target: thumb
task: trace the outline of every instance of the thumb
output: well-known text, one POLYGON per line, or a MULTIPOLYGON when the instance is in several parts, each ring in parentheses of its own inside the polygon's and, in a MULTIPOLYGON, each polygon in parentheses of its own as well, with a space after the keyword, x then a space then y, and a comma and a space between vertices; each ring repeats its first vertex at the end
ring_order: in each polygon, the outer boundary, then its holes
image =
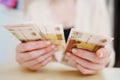
POLYGON ((111 52, 109 52, 111 51, 106 48, 101 48, 96 52, 96 56, 100 58, 101 58, 109 56, 111 52))

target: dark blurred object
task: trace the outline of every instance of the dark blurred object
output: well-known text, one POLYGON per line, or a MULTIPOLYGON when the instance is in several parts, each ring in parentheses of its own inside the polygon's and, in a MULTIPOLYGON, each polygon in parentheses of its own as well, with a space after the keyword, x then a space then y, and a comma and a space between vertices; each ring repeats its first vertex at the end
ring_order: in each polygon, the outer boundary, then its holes
POLYGON ((0 0, 0 3, 4 5, 9 8, 14 8, 14 10, 17 6, 17 0, 0 0))
POLYGON ((120 67, 120 0, 115 0, 115 5, 114 3, 115 11, 115 17, 114 15, 115 19, 114 22, 115 20, 114 24, 115 23, 114 35, 115 39, 114 42, 115 40, 115 45, 114 45, 116 53, 116 60, 115 67, 120 67))
POLYGON ((69 34, 71 30, 71 28, 69 29, 64 29, 65 41, 67 42, 69 34))

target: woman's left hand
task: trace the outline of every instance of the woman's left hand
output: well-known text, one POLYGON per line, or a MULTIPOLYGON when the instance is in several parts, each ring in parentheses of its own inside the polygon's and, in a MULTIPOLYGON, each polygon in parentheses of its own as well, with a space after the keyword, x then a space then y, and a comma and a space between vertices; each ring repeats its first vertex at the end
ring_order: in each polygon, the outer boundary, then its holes
POLYGON ((106 48, 101 48, 95 53, 87 51, 82 49, 74 48, 73 50, 72 48, 72 53, 67 52, 67 56, 74 60, 76 62, 76 66, 79 71, 83 74, 94 74, 106 67, 109 63, 110 61, 109 57, 111 53, 111 50, 110 50, 106 48))

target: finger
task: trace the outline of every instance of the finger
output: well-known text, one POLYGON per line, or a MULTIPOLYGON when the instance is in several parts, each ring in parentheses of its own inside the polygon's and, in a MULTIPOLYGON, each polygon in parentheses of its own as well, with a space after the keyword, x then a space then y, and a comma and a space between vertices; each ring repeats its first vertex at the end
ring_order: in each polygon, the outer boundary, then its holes
POLYGON ((96 52, 96 56, 100 58, 106 57, 110 56, 111 51, 107 48, 102 48, 100 49, 96 52))
POLYGON ((100 63, 105 59, 101 59, 97 57, 96 58, 96 54, 92 52, 83 50, 81 49, 72 49, 72 53, 77 56, 81 58, 85 59, 94 63, 100 63))
POLYGON ((16 55, 16 60, 20 65, 22 62, 22 60, 18 57, 20 56, 16 55))
POLYGON ((52 46, 42 49, 29 52, 25 53, 19 53, 19 57, 20 57, 22 61, 26 61, 35 59, 36 58, 40 57, 40 56, 50 52, 51 51, 57 48, 53 45, 52 46))
POLYGON ((52 57, 52 56, 56 51, 58 49, 56 49, 52 51, 51 52, 39 57, 39 58, 33 60, 27 61, 22 64, 24 66, 30 66, 34 65, 38 63, 41 63, 47 59, 47 58, 52 57))
POLYGON ((45 60, 45 61, 41 63, 41 62, 29 67, 29 69, 34 70, 36 70, 48 64, 52 59, 52 57, 50 57, 45 60))
POLYGON ((77 63, 85 68, 92 70, 96 70, 96 71, 100 70, 104 68, 103 64, 99 64, 93 63, 84 59, 78 57, 72 54, 68 53, 66 54, 77 63))
POLYGON ((83 67, 78 64, 77 63, 77 67, 80 72, 85 75, 91 74, 95 74, 96 72, 97 71, 87 69, 83 67))
POLYGON ((16 51, 19 52, 23 52, 30 51, 43 48, 48 46, 52 43, 49 41, 33 41, 31 42, 23 43, 17 46, 16 51))
POLYGON ((106 61, 105 59, 103 63, 104 67, 108 67, 109 66, 110 58, 108 57, 106 57, 106 61))

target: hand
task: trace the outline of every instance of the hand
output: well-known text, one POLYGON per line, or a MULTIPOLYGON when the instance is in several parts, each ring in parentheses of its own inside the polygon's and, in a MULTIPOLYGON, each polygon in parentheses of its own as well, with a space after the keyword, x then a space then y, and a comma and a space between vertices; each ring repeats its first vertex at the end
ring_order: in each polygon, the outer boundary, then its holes
POLYGON ((52 59, 52 55, 56 52, 57 48, 55 47, 56 46, 50 43, 52 42, 48 41, 31 41, 33 42, 28 42, 19 44, 16 49, 16 59, 18 63, 22 65, 22 66, 27 68, 31 70, 35 70, 39 69, 39 68, 44 66, 49 63, 52 59))
POLYGON ((106 67, 110 60, 109 58, 111 51, 110 50, 106 48, 102 48, 100 49, 95 53, 83 50, 84 49, 80 49, 74 48, 73 50, 72 48, 72 53, 67 52, 67 56, 74 60, 76 62, 76 66, 79 71, 83 74, 94 74, 99 71, 103 69, 105 67, 106 67))

